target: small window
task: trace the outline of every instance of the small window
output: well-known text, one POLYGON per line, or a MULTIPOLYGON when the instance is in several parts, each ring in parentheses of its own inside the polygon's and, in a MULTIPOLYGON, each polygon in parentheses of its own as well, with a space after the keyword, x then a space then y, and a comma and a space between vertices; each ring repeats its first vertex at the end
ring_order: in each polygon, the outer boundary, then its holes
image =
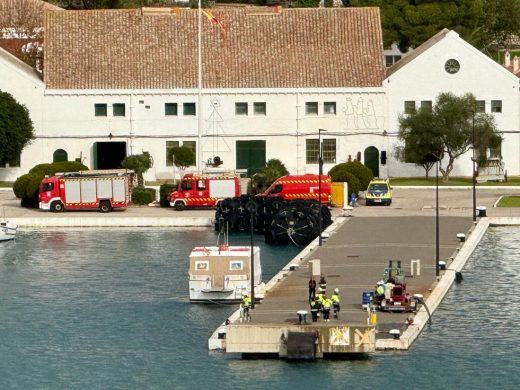
POLYGON ((248 114, 248 103, 246 102, 239 102, 235 103, 235 115, 240 116, 247 116, 248 114))
POLYGON ((95 116, 106 117, 107 115, 107 104, 95 104, 95 116))
POLYGON ((502 101, 500 100, 492 100, 491 103, 491 112, 496 113, 502 113, 502 101))
POLYGON ((124 117, 125 115, 125 104, 123 103, 114 103, 113 106, 113 116, 116 117, 116 116, 120 117, 124 117))
POLYGON ((483 100, 477 100, 476 103, 476 112, 479 113, 485 113, 485 101, 483 100))
POLYGON ((177 116, 178 114, 178 107, 177 103, 165 103, 165 116, 177 116))
POLYGON ((323 139, 322 142, 322 153, 323 163, 333 164, 336 163, 336 139, 323 139))
POLYGON ((197 190, 204 190, 206 187, 205 180, 198 180, 197 183, 197 190))
POLYGON ((306 115, 318 115, 318 102, 306 102, 305 105, 305 111, 306 115))
POLYGON ((336 102, 325 102, 324 105, 324 114, 327 115, 336 115, 336 102))
POLYGON ((405 101, 404 104, 404 108, 405 114, 411 114, 415 113, 415 101, 405 101))
POLYGON ((317 139, 307 139, 306 142, 306 164, 318 164, 319 156, 319 140, 317 139))
POLYGON ((395 63, 401 59, 401 55, 385 55, 385 66, 388 67, 392 66, 395 63))
POLYGON ((171 154, 171 150, 175 148, 179 147, 179 141, 166 141, 166 166, 173 166, 173 157, 171 154))
POLYGON ((421 101, 421 109, 426 110, 430 112, 432 112, 432 101, 421 101))
POLYGON ((196 114, 196 107, 195 103, 183 103, 183 115, 186 116, 195 116, 196 114))
POLYGON ((254 115, 261 115, 265 116, 266 114, 266 103, 264 102, 255 102, 253 106, 254 106, 254 115))

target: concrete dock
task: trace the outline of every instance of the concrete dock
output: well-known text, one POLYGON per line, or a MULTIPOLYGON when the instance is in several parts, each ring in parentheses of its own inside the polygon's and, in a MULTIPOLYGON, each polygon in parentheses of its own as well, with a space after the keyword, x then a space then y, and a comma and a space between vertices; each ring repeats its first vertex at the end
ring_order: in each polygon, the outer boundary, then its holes
POLYGON ((433 313, 455 280, 456 273, 463 270, 464 265, 490 224, 495 225, 519 225, 520 210, 493 208, 501 195, 518 195, 519 188, 485 188, 480 191, 477 205, 487 207, 487 218, 479 218, 476 225, 472 222, 470 188, 452 188, 441 191, 439 206, 440 218, 440 231, 439 260, 446 262, 446 270, 441 271, 438 278, 435 274, 435 259, 436 255, 434 189, 395 189, 410 194, 408 198, 396 198, 392 207, 356 207, 351 217, 337 218, 335 224, 328 229, 329 237, 322 247, 317 247, 317 239, 293 260, 268 283, 264 301, 251 312, 252 322, 240 323, 238 310, 229 318, 230 324, 220 326, 208 341, 209 348, 251 354, 276 354, 281 357, 289 357, 287 335, 297 333, 315 333, 315 357, 319 358, 330 353, 359 352, 359 340, 365 341, 365 352, 389 349, 408 349, 418 336, 429 319, 425 305, 421 305, 416 313, 398 313, 378 312, 374 332, 369 331, 367 312, 361 309, 362 291, 372 291, 377 280, 382 279, 389 260, 399 260, 406 276, 407 291, 411 294, 422 294, 429 310, 433 313), (310 272, 308 260, 321 259, 321 273, 327 278, 327 292, 331 293, 334 288, 339 288, 342 299, 341 312, 338 320, 301 325, 297 314, 299 310, 309 310, 307 300, 308 293, 307 284, 310 272), (358 334, 358 340, 352 340, 350 351, 330 349, 330 338, 320 336, 331 334, 331 328, 349 335, 358 334), (411 276, 411 259, 420 259, 420 276, 411 276), (466 241, 462 242, 456 237, 460 233, 466 234, 466 241), (389 331, 399 330, 399 338, 389 331))

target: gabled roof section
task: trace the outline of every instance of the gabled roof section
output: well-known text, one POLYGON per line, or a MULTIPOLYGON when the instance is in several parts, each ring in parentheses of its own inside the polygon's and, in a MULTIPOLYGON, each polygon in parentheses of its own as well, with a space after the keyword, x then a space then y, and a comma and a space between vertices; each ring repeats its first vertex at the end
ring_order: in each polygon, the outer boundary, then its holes
MULTIPOLYGON (((379 9, 374 7, 322 9, 284 9, 280 12, 251 12, 246 9, 212 9, 211 13, 225 28, 226 32, 203 16, 202 24, 203 68, 203 88, 311 88, 380 87, 385 76, 382 52, 383 48, 379 9)), ((178 89, 197 88, 197 10, 173 10, 167 14, 148 14, 138 10, 104 10, 47 12, 45 18, 45 82, 48 89, 178 89)))
POLYGON ((422 44, 410 52, 400 60, 386 70, 386 77, 388 77, 412 61, 433 46, 438 42, 445 38, 450 31, 449 29, 445 28, 439 32, 426 41, 422 44))
POLYGON ((16 67, 27 75, 31 78, 33 78, 36 82, 41 84, 42 82, 41 78, 34 68, 28 65, 24 62, 12 54, 8 51, 0 47, 0 61, 5 61, 11 64, 16 67))

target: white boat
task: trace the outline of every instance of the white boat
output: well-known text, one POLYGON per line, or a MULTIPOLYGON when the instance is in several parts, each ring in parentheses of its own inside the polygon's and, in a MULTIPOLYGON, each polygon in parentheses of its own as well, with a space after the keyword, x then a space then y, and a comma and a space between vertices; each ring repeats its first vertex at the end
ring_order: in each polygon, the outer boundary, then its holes
MULTIPOLYGON (((220 245, 208 247, 195 247, 190 254, 189 263, 189 296, 191 302, 240 302, 245 294, 251 295, 251 246, 236 246, 220 245)), ((259 247, 253 246, 255 300, 262 299, 261 292, 263 288, 259 247)))
POLYGON ((15 238, 17 229, 17 225, 9 222, 5 220, 1 220, 0 223, 0 242, 12 240, 15 238))

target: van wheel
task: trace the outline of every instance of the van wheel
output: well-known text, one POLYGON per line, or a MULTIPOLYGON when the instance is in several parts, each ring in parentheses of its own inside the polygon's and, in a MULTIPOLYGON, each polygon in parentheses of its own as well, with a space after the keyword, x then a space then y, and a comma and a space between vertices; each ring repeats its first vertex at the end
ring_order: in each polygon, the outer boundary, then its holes
POLYGON ((104 213, 110 212, 112 209, 112 207, 109 201, 105 200, 106 201, 101 201, 99 205, 99 210, 104 213))
POLYGON ((175 210, 180 211, 184 211, 186 207, 184 203, 180 202, 176 202, 174 206, 175 210))
POLYGON ((62 202, 60 201, 53 201, 50 208, 52 212, 63 212, 64 210, 64 206, 62 202))

